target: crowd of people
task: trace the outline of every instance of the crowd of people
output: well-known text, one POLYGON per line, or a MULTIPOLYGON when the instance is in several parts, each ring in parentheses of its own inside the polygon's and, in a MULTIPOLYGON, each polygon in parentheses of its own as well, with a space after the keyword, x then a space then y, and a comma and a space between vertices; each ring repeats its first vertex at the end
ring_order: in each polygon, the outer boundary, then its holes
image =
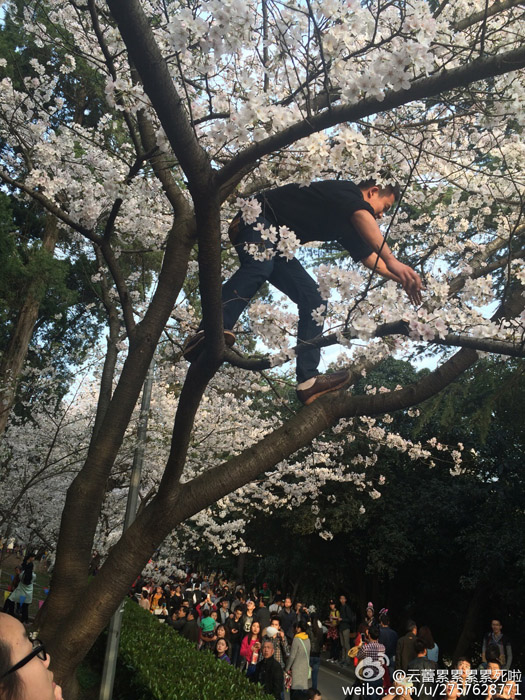
MULTIPOLYGON (((481 660, 475 669, 466 657, 458 659, 453 669, 446 668, 429 626, 419 627, 410 620, 402 637, 390 626, 389 611, 383 608, 376 614, 373 604, 369 602, 359 625, 356 614, 344 595, 330 601, 325 615, 277 590, 272 593, 266 583, 249 591, 220 578, 192 578, 189 574, 183 582, 172 581, 162 587, 139 577, 129 594, 142 607, 202 650, 212 652, 220 663, 232 664, 277 700, 283 700, 285 691, 290 690, 290 700, 323 700, 317 684, 322 652, 328 661, 348 668, 354 694, 385 696, 390 699, 415 697, 459 700, 460 696, 488 700, 515 700, 521 689, 521 672, 514 670, 512 645, 499 619, 494 619, 481 644, 481 660)), ((27 554, 20 566, 0 618, 0 698, 32 700, 32 696, 19 690, 33 678, 41 689, 38 699, 59 700, 62 694, 49 669, 49 658, 41 641, 30 639, 22 622, 27 622, 28 594, 35 576, 33 569, 34 555, 27 554)))
POLYGON ((361 624, 357 624, 356 614, 344 594, 329 601, 326 615, 319 615, 315 608, 293 600, 278 590, 272 593, 266 583, 249 591, 222 580, 189 579, 161 587, 139 579, 132 593, 141 605, 199 648, 213 652, 218 660, 238 667, 252 680, 261 684, 267 693, 279 700, 284 697, 284 690, 289 688, 291 700, 322 697, 317 689, 321 654, 330 662, 354 672, 356 686, 385 695, 401 695, 405 693, 428 698, 439 697, 455 700, 462 695, 475 695, 491 700, 513 700, 519 692, 519 676, 511 671, 513 659, 511 642, 503 632, 500 620, 492 620, 491 631, 483 638, 482 659, 478 669, 473 669, 467 659, 461 658, 454 669, 446 670, 429 626, 418 627, 410 620, 405 634, 400 636, 391 628, 388 610, 383 608, 376 614, 372 602, 367 605, 361 624))

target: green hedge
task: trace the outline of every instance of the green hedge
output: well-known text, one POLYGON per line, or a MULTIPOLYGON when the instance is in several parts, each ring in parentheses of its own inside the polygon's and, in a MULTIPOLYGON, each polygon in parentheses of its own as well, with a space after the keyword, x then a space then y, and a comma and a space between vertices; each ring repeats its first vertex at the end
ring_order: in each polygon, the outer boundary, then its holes
POLYGON ((219 661, 209 652, 201 652, 192 644, 133 602, 128 602, 125 607, 120 643, 119 659, 113 700, 272 700, 260 687, 248 681, 244 675, 228 664, 219 661))

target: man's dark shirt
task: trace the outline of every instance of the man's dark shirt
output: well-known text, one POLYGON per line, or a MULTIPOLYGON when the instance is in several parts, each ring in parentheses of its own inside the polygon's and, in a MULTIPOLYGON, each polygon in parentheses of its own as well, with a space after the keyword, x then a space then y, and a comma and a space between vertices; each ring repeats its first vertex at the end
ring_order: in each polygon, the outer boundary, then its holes
POLYGON ((335 241, 348 251, 356 262, 369 256, 373 251, 372 247, 364 241, 352 225, 350 218, 357 210, 366 210, 374 216, 374 210, 364 199, 361 191, 353 182, 334 180, 311 183, 307 188, 296 184, 291 184, 261 193, 257 198, 262 204, 262 215, 277 225, 284 225, 293 231, 302 244, 313 241, 335 241))
POLYGON ((409 632, 399 639, 396 647, 395 664, 397 669, 400 669, 406 672, 408 668, 408 663, 417 656, 415 649, 415 640, 416 638, 413 632, 409 632))
POLYGON ((398 635, 397 632, 389 627, 379 627, 379 642, 385 646, 385 653, 390 659, 395 656, 396 652, 396 647, 398 639, 398 635))
POLYGON ((408 666, 408 673, 413 683, 416 690, 416 697, 429 700, 434 696, 434 688, 436 680, 436 676, 434 672, 433 680, 423 680, 421 672, 423 670, 436 672, 437 668, 437 664, 425 657, 417 657, 409 661, 408 666))
POLYGON ((197 644, 199 640, 199 626, 196 620, 187 621, 180 631, 181 635, 187 639, 191 642, 197 644))
POLYGON ((187 623, 186 618, 184 617, 176 620, 169 619, 166 621, 168 625, 169 626, 173 629, 179 632, 181 632, 183 628, 187 623))
POLYGON ((339 605, 339 609, 341 620, 339 626, 339 630, 342 631, 348 629, 355 633, 356 629, 356 617, 353 611, 347 603, 339 605))
POLYGON ((253 677, 253 681, 262 685, 266 693, 273 696, 276 700, 280 700, 284 682, 284 673, 279 663, 272 657, 266 659, 262 659, 257 666, 253 677))
POLYGON ((233 646, 240 645, 242 641, 242 637, 244 636, 244 632, 242 630, 242 618, 236 622, 233 617, 226 622, 225 626, 228 631, 229 635, 229 639, 232 645, 233 646))
POLYGON ((255 618, 260 624, 261 632, 270 625, 270 613, 267 607, 265 606, 263 607, 259 607, 255 612, 255 618))
POLYGON ((297 621, 297 616, 295 612, 292 607, 288 612, 284 607, 279 614, 281 628, 282 628, 286 636, 290 642, 293 638, 294 634, 294 626, 297 621))

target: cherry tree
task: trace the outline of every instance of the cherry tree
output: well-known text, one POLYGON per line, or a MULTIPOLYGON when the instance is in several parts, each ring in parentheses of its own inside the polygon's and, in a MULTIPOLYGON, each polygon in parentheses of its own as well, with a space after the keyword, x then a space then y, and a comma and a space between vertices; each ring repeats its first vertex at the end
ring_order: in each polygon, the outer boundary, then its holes
MULTIPOLYGON (((431 460, 429 446, 408 444, 405 437, 390 435, 374 421, 394 411, 411 408, 440 391, 476 362, 481 351, 523 357, 523 218, 524 11, 520 1, 480 2, 294 0, 290 2, 135 0, 27 2, 14 16, 35 44, 49 50, 46 58, 34 59, 22 85, 5 76, 0 94, 1 180, 19 196, 33 198, 67 235, 62 254, 73 254, 73 243, 100 262, 99 281, 108 318, 108 351, 101 366, 99 396, 85 461, 69 487, 63 509, 51 592, 38 621, 58 678, 74 693, 73 673, 152 552, 176 528, 219 502, 227 510, 229 495, 242 489, 253 502, 255 480, 265 483, 302 470, 298 451, 313 445, 333 473, 335 459, 326 439, 329 430, 344 438, 354 418, 360 420, 372 445, 383 439, 431 460), (279 367, 296 356, 294 312, 275 297, 257 301, 246 311, 237 351, 223 345, 220 285, 236 266, 225 236, 228 219, 249 195, 263 187, 328 178, 383 178, 385 169, 404 186, 402 200, 384 230, 397 254, 425 275, 426 291, 421 308, 411 308, 399 288, 328 253, 320 265, 308 249, 304 255, 329 303, 326 330, 316 343, 339 348, 333 364, 350 368, 354 381, 391 354, 432 352, 436 368, 413 385, 356 396, 342 390, 299 409, 279 388, 287 381, 279 367), (130 424, 146 373, 156 350, 160 373, 175 398, 158 420, 169 433, 169 449, 159 449, 149 495, 132 526, 116 540, 97 577, 87 584, 86 573, 107 488, 130 424), (90 89, 105 107, 95 120, 87 98, 82 120, 67 107, 60 76, 78 85, 80 65, 90 67, 90 89), (208 341, 205 353, 189 367, 181 357, 181 341, 202 319, 208 341), (140 286, 141 269, 129 264, 129 255, 163 251, 156 276, 140 286), (218 439, 210 461, 194 446, 206 423, 218 439)), ((282 240, 281 254, 295 253, 294 237, 282 240)), ((461 455, 451 447, 459 468, 461 455)))

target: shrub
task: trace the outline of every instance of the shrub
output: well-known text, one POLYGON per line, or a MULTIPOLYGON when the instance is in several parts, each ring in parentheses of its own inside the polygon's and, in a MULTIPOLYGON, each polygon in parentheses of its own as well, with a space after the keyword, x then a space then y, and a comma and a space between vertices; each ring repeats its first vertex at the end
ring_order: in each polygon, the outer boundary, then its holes
POLYGON ((216 700, 220 698, 227 700, 272 700, 271 696, 265 694, 260 686, 253 684, 240 672, 228 664, 216 660, 212 653, 200 651, 191 643, 137 605, 129 601, 125 604, 114 696, 114 700, 216 700))

